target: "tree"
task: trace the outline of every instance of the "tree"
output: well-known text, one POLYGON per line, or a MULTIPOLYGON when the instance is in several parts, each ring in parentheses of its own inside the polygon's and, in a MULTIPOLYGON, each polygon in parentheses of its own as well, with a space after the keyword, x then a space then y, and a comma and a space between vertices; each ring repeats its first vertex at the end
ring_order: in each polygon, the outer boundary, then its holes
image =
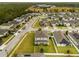
POLYGON ((40 53, 43 53, 44 51, 42 47, 40 50, 40 53))
POLYGON ((49 37, 50 40, 52 37, 49 37))
POLYGON ((68 35, 68 31, 66 31, 66 35, 68 35))
POLYGON ((41 31, 43 29, 39 28, 38 31, 41 31))
POLYGON ((67 50, 67 54, 71 53, 70 52, 70 50, 67 50))
POLYGON ((2 45, 3 41, 1 37, 0 40, 0 45, 2 45))

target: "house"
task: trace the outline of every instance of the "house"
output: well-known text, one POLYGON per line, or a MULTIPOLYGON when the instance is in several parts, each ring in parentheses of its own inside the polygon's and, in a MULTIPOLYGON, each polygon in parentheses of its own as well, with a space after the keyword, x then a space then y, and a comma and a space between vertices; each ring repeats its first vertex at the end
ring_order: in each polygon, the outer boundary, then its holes
POLYGON ((0 25, 0 29, 7 29, 9 31, 14 31, 19 24, 19 22, 17 22, 14 20, 12 21, 7 22, 9 23, 4 23, 0 25))
POLYGON ((18 17, 12 21, 20 22, 19 23, 21 24, 25 22, 24 16, 20 16, 22 17, 18 17))
POLYGON ((49 41, 48 35, 46 31, 36 31, 35 34, 35 45, 43 44, 44 45, 48 45, 49 44, 48 39, 49 41))
POLYGON ((54 39, 57 46, 65 46, 69 44, 69 42, 67 38, 65 36, 63 32, 59 31, 54 31, 54 39))
POLYGON ((11 28, 12 26, 13 28, 13 24, 11 23, 4 23, 0 25, 0 29, 5 29, 10 30, 11 28))
POLYGON ((75 31, 73 32, 69 32, 68 36, 69 36, 72 41, 73 41, 76 46, 78 46, 79 49, 79 33, 75 31))
POLYGON ((4 29, 0 29, 0 38, 1 38, 9 34, 8 31, 9 30, 4 29))
POLYGON ((48 22, 46 18, 44 20, 43 18, 40 22, 40 24, 43 28, 44 27, 48 25, 48 22))

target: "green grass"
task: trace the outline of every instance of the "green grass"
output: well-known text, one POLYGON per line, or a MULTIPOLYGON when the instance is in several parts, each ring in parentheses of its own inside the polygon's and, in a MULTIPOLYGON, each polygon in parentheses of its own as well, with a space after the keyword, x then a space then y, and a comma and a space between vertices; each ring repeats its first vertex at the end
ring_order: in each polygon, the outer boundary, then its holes
POLYGON ((64 47, 60 46, 58 47, 58 51, 59 53, 63 53, 67 54, 67 50, 70 50, 70 54, 77 54, 78 53, 76 49, 75 48, 75 47, 69 45, 67 46, 62 46, 64 47))
POLYGON ((54 45, 51 39, 49 39, 49 45, 47 46, 40 45, 38 46, 34 46, 34 52, 36 53, 40 53, 40 49, 43 48, 45 54, 46 53, 55 53, 55 50, 54 45))
POLYGON ((67 27, 65 26, 55 26, 59 29, 65 29, 67 27))
POLYGON ((13 55, 15 55, 21 53, 40 53, 40 48, 43 48, 44 49, 44 53, 55 53, 54 45, 51 39, 49 39, 49 45, 47 46, 39 45, 41 46, 34 46, 34 32, 29 32, 26 37, 25 37, 23 41, 20 45, 16 50, 13 55))
POLYGON ((32 32, 30 33, 28 33, 27 36, 26 36, 21 44, 17 49, 14 54, 25 53, 33 53, 34 49, 34 45, 33 47, 34 41, 34 33, 32 32))
POLYGON ((33 28, 40 28, 41 27, 39 21, 37 21, 33 26, 33 28))

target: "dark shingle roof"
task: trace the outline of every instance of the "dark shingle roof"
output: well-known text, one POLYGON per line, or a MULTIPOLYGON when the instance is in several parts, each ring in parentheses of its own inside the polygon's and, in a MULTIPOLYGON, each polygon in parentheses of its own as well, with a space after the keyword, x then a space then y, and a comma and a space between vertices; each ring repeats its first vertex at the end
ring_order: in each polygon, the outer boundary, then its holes
POLYGON ((68 44, 70 43, 66 40, 64 39, 59 43, 62 44, 68 44))
POLYGON ((74 40, 75 40, 78 45, 79 43, 79 39, 78 36, 79 38, 79 33, 74 32, 76 33, 72 32, 70 32, 69 34, 73 39, 74 40))

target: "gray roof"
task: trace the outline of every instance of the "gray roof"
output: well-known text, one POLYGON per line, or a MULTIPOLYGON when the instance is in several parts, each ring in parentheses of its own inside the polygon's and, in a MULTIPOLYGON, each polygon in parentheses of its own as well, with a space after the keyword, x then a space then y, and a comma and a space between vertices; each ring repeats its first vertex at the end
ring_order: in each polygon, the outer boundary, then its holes
POLYGON ((40 7, 45 8, 51 7, 51 5, 43 4, 38 4, 40 5, 36 5, 36 7, 40 7))
POLYGON ((54 24, 59 23, 58 20, 55 20, 51 21, 51 24, 54 24))
POLYGON ((19 22, 12 20, 14 21, 9 22, 12 24, 16 24, 15 25, 19 23, 19 22))
POLYGON ((54 37, 56 41, 56 43, 60 44, 59 43, 64 39, 67 40, 67 39, 64 34, 63 32, 59 31, 54 31, 54 37))
POLYGON ((13 24, 11 23, 5 23, 1 24, 1 26, 9 26, 13 24))
POLYGON ((7 32, 9 31, 5 29, 0 29, 0 35, 2 35, 7 32))
POLYGON ((35 33, 35 37, 39 37, 37 38, 44 37, 48 37, 48 35, 46 31, 36 31, 35 33))
POLYGON ((79 33, 75 32, 70 32, 69 34, 79 45, 79 39, 78 39, 72 34, 76 34, 75 33, 79 35, 79 33))

